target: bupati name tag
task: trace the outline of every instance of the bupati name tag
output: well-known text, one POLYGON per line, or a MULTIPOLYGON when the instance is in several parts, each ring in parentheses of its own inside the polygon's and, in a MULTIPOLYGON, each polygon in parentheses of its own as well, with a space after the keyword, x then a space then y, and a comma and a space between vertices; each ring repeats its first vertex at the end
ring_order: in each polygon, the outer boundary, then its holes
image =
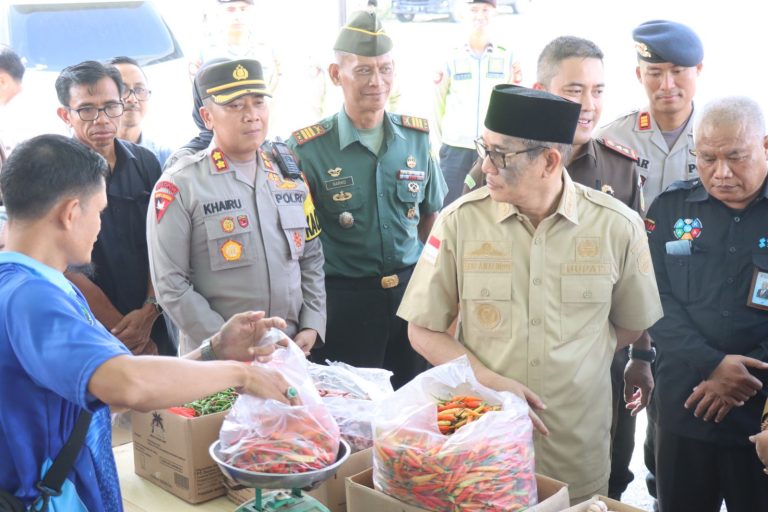
POLYGON ((354 185, 354 180, 352 176, 345 177, 326 181, 324 183, 326 190, 334 190, 334 189, 346 187, 354 185))
POLYGON ((416 181, 425 181, 425 171, 403 170, 399 170, 397 174, 397 180, 416 181))
POLYGON ((607 263, 583 263, 579 262, 577 263, 563 263, 561 266, 561 275, 607 275, 611 274, 611 264, 607 263))

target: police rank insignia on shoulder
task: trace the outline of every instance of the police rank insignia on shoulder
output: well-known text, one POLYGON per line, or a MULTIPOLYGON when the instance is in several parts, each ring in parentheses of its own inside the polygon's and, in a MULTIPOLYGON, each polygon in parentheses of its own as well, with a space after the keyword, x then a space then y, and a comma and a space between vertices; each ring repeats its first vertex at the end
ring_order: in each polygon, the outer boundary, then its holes
POLYGON ((634 161, 638 161, 638 156, 634 149, 624 145, 605 138, 598 138, 597 142, 617 153, 634 161))
POLYGON ((429 132, 429 128, 427 119, 409 116, 401 115, 401 122, 405 127, 421 131, 427 133, 429 132))
POLYGON ((641 112, 638 117, 638 130, 647 130, 651 128, 651 120, 649 112, 641 112))
POLYGON ((225 158, 223 152, 219 148, 215 148, 211 153, 211 157, 217 172, 222 172, 229 169, 228 164, 225 158))
POLYGON ((321 124, 316 124, 311 126, 303 128, 292 133, 298 145, 301 145, 322 135, 326 133, 325 127, 321 124))
POLYGON ((265 168, 270 171, 274 170, 273 169, 273 166, 268 154, 263 150, 260 150, 260 154, 265 168))

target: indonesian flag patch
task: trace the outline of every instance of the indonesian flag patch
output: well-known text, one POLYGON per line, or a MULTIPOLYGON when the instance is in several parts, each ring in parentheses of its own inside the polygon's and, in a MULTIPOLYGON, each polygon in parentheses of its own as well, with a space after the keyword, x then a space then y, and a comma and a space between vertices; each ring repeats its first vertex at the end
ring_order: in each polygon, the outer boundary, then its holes
POLYGON ((441 242, 438 238, 434 236, 430 236, 422 252, 422 259, 431 264, 434 265, 436 262, 437 257, 440 251, 441 242))
POLYGON ((171 203, 175 200, 175 196, 178 192, 178 187, 173 183, 166 181, 157 182, 154 195, 154 207, 156 214, 156 221, 159 223, 165 212, 171 203))

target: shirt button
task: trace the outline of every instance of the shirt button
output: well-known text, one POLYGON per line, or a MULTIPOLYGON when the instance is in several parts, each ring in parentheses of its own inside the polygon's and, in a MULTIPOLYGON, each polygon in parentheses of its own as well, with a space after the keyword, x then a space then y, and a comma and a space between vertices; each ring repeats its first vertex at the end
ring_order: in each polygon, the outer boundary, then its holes
POLYGON ((592 297, 592 293, 591 290, 587 290, 583 292, 583 298, 590 298, 592 297))
POLYGON ((490 293, 490 292, 487 288, 483 288, 481 291, 481 296, 485 297, 489 297, 490 293))
POLYGON ((383 226, 384 229, 388 229, 389 226, 385 224, 383 226))
POLYGON ((383 193, 379 193, 379 197, 382 197, 383 199, 384 195, 383 193))
POLYGON ((730 311, 726 310, 725 310, 721 312, 721 315, 724 317, 729 317, 730 315, 730 311))
POLYGON ((540 325, 541 321, 539 318, 535 318, 531 320, 531 324, 535 326, 536 326, 540 325))
POLYGON ((537 245, 541 244, 542 240, 540 237, 537 237, 536 239, 535 237, 534 244, 537 245))
POLYGON ((530 361, 530 365, 533 367, 537 367, 540 363, 539 359, 534 359, 530 361))
POLYGON ((541 283, 541 279, 539 278, 534 278, 533 280, 533 284, 536 285, 540 285, 541 283))
POLYGON ((734 222, 738 223, 741 220, 739 216, 735 216, 737 217, 734 217, 734 222))
POLYGON ((730 246, 732 247, 729 247, 728 251, 731 253, 735 253, 736 251, 736 247, 730 246))
POLYGON ((733 284, 734 282, 734 278, 732 277, 728 277, 726 280, 727 283, 729 284, 733 284))

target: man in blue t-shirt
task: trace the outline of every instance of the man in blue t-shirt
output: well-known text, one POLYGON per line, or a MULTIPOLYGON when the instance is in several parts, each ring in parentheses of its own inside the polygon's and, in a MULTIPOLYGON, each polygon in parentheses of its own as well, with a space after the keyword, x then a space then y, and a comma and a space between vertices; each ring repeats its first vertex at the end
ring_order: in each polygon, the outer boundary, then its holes
POLYGON ((93 413, 86 440, 65 483, 63 496, 51 500, 62 510, 114 511, 123 509, 111 445, 110 406, 146 411, 181 404, 229 387, 238 387, 244 392, 295 404, 297 399, 287 399, 289 384, 279 373, 234 361, 197 362, 188 360, 223 358, 245 361, 257 355, 250 347, 271 327, 286 327, 280 318, 263 319, 263 313, 251 313, 235 316, 214 336, 185 359, 153 356, 135 357, 95 319, 81 292, 62 275, 67 266, 89 264, 92 248, 100 228, 100 215, 106 206, 105 178, 108 168, 105 159, 79 142, 57 135, 41 135, 19 145, 0 173, 0 189, 8 214, 6 248, 0 255, 0 444, 0 489, 12 493, 28 505, 40 495, 35 486, 69 437, 83 408, 93 413))

